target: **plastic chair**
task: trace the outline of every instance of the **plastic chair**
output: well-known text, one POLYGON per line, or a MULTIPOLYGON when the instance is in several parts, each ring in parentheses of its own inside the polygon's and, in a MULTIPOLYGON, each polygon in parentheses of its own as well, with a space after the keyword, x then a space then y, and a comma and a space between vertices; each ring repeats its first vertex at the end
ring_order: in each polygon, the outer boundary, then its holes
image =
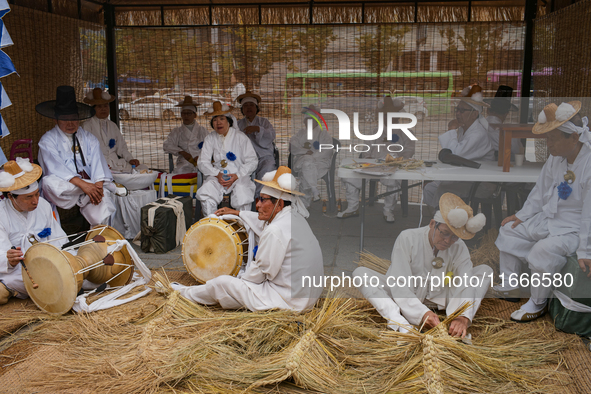
POLYGON ((15 160, 17 154, 24 153, 31 163, 33 161, 32 146, 32 139, 21 139, 13 142, 10 153, 10 160, 15 160), (25 145, 25 147, 18 147, 21 145, 25 145))

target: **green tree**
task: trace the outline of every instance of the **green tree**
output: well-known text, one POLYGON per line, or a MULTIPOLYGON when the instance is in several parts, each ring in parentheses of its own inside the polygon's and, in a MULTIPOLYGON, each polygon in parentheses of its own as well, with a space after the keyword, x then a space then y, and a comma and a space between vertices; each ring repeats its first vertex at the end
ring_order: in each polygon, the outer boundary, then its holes
POLYGON ((364 60, 366 69, 372 72, 385 72, 397 67, 397 59, 401 54, 405 46, 404 39, 405 34, 411 30, 410 26, 404 25, 397 27, 394 25, 379 25, 374 32, 362 34, 356 41, 359 47, 359 51, 364 60))
POLYGON ((307 60, 308 69, 318 70, 323 69, 327 54, 326 50, 330 44, 337 39, 332 27, 328 26, 320 26, 316 27, 309 27, 297 30, 294 34, 294 39, 292 47, 290 62, 288 64, 289 70, 298 71, 298 69, 295 65, 295 60, 305 56, 307 60))

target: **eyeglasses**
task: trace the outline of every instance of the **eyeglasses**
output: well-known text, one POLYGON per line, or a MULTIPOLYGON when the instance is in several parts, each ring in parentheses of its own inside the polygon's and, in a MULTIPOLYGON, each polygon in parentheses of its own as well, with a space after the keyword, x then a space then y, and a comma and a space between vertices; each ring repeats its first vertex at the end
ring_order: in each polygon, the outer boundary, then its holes
POLYGON ((454 109, 455 112, 458 113, 463 113, 469 111, 474 111, 474 109, 470 108, 463 108, 456 106, 454 109))
POLYGON ((451 240, 452 242, 456 242, 459 238, 459 237, 452 233, 444 232, 446 233, 442 232, 439 228, 439 225, 437 225, 436 228, 439 232, 441 237, 445 240, 451 240))

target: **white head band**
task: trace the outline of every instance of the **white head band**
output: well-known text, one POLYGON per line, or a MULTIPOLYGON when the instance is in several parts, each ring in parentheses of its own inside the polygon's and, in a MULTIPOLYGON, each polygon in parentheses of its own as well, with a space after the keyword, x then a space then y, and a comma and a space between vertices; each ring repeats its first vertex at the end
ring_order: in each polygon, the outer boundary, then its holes
POLYGON ((570 121, 568 121, 557 127, 557 129, 565 133, 570 134, 576 133, 579 134, 579 141, 591 148, 591 133, 588 124, 589 120, 586 116, 582 118, 583 127, 579 127, 570 121))
POLYGON ((37 181, 34 181, 33 183, 20 189, 15 190, 8 192, 15 195, 22 195, 32 193, 38 190, 38 186, 39 186, 37 181))
POLYGON ((281 191, 271 187, 264 185, 260 193, 262 194, 266 194, 272 197, 286 201, 291 201, 292 212, 293 211, 298 213, 305 218, 309 217, 309 212, 305 207, 299 196, 293 195, 289 193, 281 191))
POLYGON ((445 223, 445 222, 442 216, 440 211, 438 209, 435 214, 433 218, 436 222, 441 223, 445 223))
POLYGON ((258 101, 253 97, 246 97, 241 100, 241 104, 244 105, 244 104, 249 102, 253 103, 258 106, 258 101))
POLYGON ((197 112, 196 106, 190 105, 184 105, 183 107, 182 105, 181 111, 184 110, 189 110, 195 113, 197 112))

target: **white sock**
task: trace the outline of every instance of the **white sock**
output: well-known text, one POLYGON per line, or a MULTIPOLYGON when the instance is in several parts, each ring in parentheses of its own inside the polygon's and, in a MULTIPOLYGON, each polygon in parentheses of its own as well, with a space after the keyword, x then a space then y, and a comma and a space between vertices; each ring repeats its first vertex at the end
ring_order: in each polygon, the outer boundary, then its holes
POLYGON ((530 298, 522 307, 521 305, 521 309, 528 313, 536 313, 544 309, 547 303, 547 299, 537 300, 539 299, 530 298))

